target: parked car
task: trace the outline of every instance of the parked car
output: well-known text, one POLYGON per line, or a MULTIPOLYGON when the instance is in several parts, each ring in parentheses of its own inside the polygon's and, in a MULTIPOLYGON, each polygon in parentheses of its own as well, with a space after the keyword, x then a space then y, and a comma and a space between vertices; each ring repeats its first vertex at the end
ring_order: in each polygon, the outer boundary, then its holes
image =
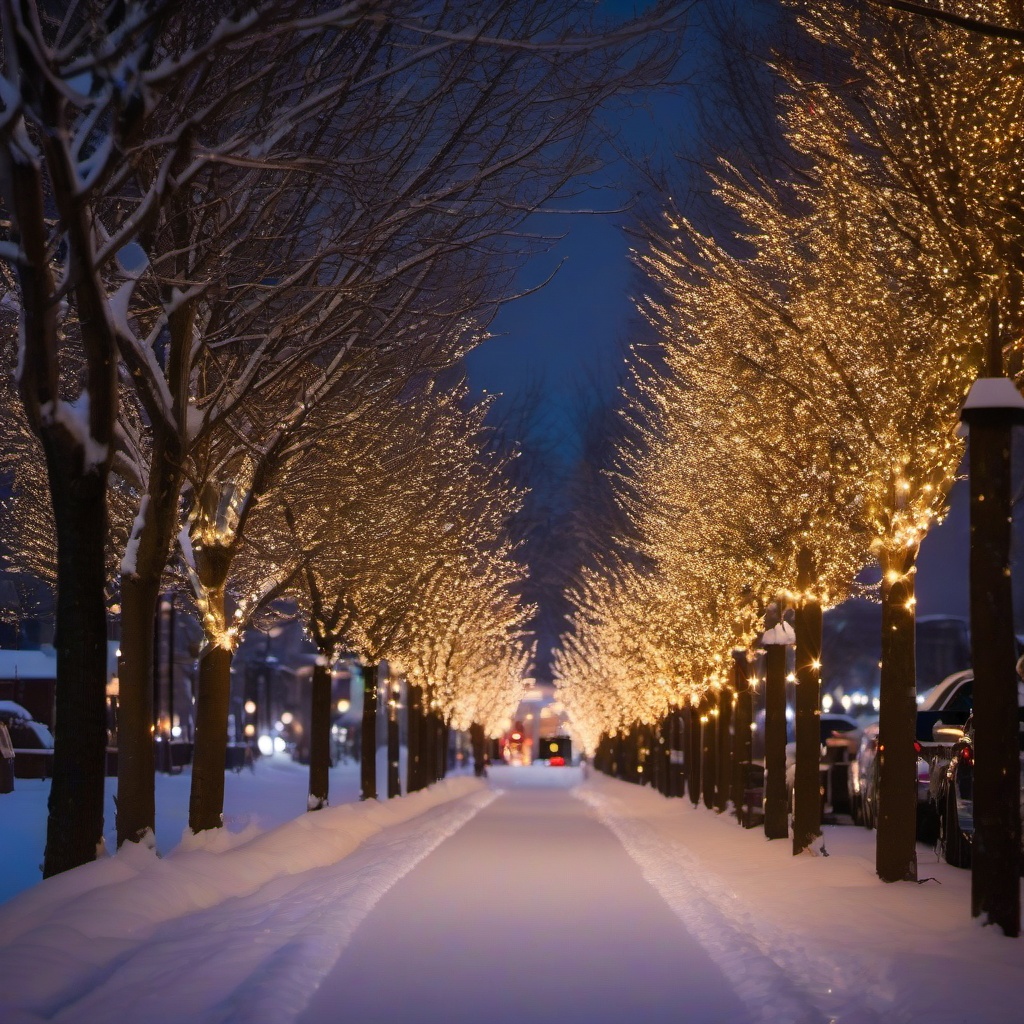
POLYGON ((931 844, 938 842, 940 827, 939 808, 934 799, 932 781, 934 760, 948 750, 948 742, 935 736, 945 727, 963 727, 973 710, 973 669, 967 669, 952 674, 918 696, 915 747, 917 754, 918 812, 918 840, 931 844))
MULTIPOLYGON (((821 786, 823 816, 849 813, 848 772, 861 740, 861 728, 856 719, 842 714, 822 713, 820 717, 820 749, 819 770, 821 786)), ((791 796, 795 774, 796 742, 788 742, 786 749, 787 762, 786 767, 787 787, 791 796)))
POLYGON ((917 699, 917 714, 916 737, 921 747, 921 755, 928 761, 941 745, 933 738, 936 725, 950 725, 963 726, 973 710, 973 670, 969 669, 949 675, 939 683, 920 694, 917 699))
POLYGON ((874 828, 877 822, 877 802, 875 762, 878 745, 878 722, 871 722, 863 728, 858 749, 850 766, 848 776, 848 793, 851 815, 855 823, 870 829, 874 828))
MULTIPOLYGON (((961 729, 954 726, 936 727, 936 740, 950 744, 944 753, 933 760, 932 781, 932 794, 939 820, 938 839, 939 851, 945 861, 953 867, 970 868, 974 829, 973 802, 973 773, 975 761, 975 735, 972 716, 961 729)), ((1020 758, 1020 805, 1022 820, 1024 820, 1024 752, 1020 758)), ((1024 707, 1020 712, 1022 738, 1024 742, 1024 707)))
MULTIPOLYGON (((878 722, 872 722, 864 727, 858 750, 850 766, 848 777, 850 812, 854 822, 870 829, 876 828, 878 821, 878 722)), ((937 840, 938 822, 931 796, 931 770, 921 743, 915 740, 917 797, 916 814, 916 834, 919 841, 931 844, 937 840)))
POLYGON ((52 774, 53 748, 53 736, 45 725, 33 720, 25 708, 13 701, 3 700, 0 704, 0 720, 7 729, 14 752, 14 771, 17 778, 49 778, 52 774))

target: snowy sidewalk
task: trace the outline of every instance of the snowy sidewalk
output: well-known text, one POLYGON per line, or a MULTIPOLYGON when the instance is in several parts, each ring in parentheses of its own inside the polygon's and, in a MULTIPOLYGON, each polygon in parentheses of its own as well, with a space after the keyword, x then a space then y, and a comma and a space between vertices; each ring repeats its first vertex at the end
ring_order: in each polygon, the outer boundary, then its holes
POLYGON ((615 837, 568 788, 580 778, 577 770, 496 768, 491 779, 505 791, 392 888, 363 922, 299 1021, 303 1024, 361 1021, 382 1024, 744 1024, 751 1018, 724 976, 645 879, 615 837))
POLYGON ((595 774, 582 784, 579 769, 495 767, 489 785, 465 775, 400 800, 335 807, 272 827, 191 835, 163 858, 137 846, 34 886, 0 907, 0 1023, 108 1024, 140 1020, 150 1024, 469 1024, 1005 1024, 1019 1019, 1024 979, 1024 941, 1007 939, 969 919, 970 874, 935 862, 934 854, 919 847, 924 884, 882 885, 873 874, 873 833, 849 826, 824 829, 829 857, 792 857, 789 842, 767 842, 760 830, 741 830, 734 819, 595 774))

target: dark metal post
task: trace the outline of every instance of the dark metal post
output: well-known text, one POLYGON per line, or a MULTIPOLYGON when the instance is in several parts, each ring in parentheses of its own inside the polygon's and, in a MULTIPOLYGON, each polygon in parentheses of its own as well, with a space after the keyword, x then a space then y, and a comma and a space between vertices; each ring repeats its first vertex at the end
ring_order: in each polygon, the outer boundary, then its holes
POLYGON ((976 755, 974 781, 974 847, 972 855, 972 916, 986 915, 987 922, 999 925, 1006 936, 1017 937, 1020 930, 1020 836, 1019 729, 1010 569, 1011 509, 1011 427, 1024 422, 1024 401, 1009 378, 993 377, 976 380, 961 414, 969 429, 970 526, 970 606, 972 659, 974 667, 974 723, 976 755))
MULTIPOLYGON (((766 650, 765 731, 765 807, 764 828, 767 839, 786 839, 789 834, 788 808, 786 778, 786 652, 788 642, 780 632, 776 638, 762 640, 766 650)), ((771 633, 786 628, 778 625, 771 633)))
POLYGON ((820 723, 820 674, 822 638, 822 610, 819 601, 804 597, 795 609, 794 625, 796 644, 796 766, 794 788, 793 853, 798 854, 809 848, 821 836, 820 723))

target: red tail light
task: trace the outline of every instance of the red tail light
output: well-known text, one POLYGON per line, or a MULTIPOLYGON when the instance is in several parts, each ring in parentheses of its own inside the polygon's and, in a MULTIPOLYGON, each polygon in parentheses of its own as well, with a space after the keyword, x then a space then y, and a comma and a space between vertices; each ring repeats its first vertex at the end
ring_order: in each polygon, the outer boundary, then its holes
POLYGON ((919 741, 915 740, 913 745, 915 753, 919 756, 922 754, 923 749, 922 745, 919 741))
POLYGON ((962 749, 960 756, 960 759, 962 763, 968 766, 973 766, 974 762, 973 748, 969 745, 965 744, 962 749))

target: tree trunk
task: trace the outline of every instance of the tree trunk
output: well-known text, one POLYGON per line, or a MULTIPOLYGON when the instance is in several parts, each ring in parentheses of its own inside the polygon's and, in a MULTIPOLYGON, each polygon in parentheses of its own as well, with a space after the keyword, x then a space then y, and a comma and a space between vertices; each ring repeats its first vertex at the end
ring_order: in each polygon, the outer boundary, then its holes
POLYGON ((105 548, 107 533, 106 472, 81 473, 81 448, 70 449, 44 434, 57 541, 58 581, 55 642, 57 665, 53 775, 50 790, 43 872, 45 878, 94 860, 103 841, 106 728, 107 637, 105 598, 106 571, 105 548))
POLYGON ((657 749, 658 758, 657 769, 658 791, 667 798, 670 794, 671 777, 670 751, 671 747, 670 733, 671 727, 671 713, 667 713, 658 722, 655 727, 658 742, 657 749))
POLYGON ((674 783, 674 794, 676 798, 686 798, 686 764, 685 755, 687 739, 687 725, 689 718, 688 708, 680 708, 675 711, 675 743, 676 759, 673 767, 674 783))
POLYGON ((437 717, 431 706, 430 690, 426 690, 424 696, 425 712, 423 718, 423 782, 425 787, 432 785, 437 781, 437 751, 438 747, 437 732, 437 717))
POLYGON ((407 766, 406 789, 408 793, 417 792, 423 788, 422 754, 422 688, 410 682, 407 688, 407 766))
POLYGON ((786 839, 789 835, 789 812, 786 781, 786 752, 787 738, 786 715, 786 646, 781 644, 770 644, 765 646, 766 656, 765 722, 765 786, 764 831, 767 839, 786 839))
POLYGON ((916 676, 915 653, 914 566, 916 551, 901 557, 897 554, 883 557, 881 662, 878 750, 878 813, 876 847, 876 870, 880 879, 887 882, 917 880, 916 839, 917 795, 915 742, 916 734, 916 676))
POLYGON ((733 749, 733 802, 739 824, 746 828, 751 827, 752 814, 747 797, 747 780, 752 754, 752 743, 751 726, 753 719, 753 696, 749 686, 749 665, 745 650, 734 657, 734 673, 736 694, 733 723, 734 734, 733 749))
POLYGON ((118 725, 118 793, 116 813, 117 844, 142 841, 147 832, 155 832, 155 767, 153 723, 155 706, 154 695, 154 624, 157 620, 160 580, 147 575, 122 575, 121 584, 121 631, 119 672, 118 725))
POLYGON ((663 731, 665 747, 664 753, 665 761, 665 795, 671 799, 678 795, 677 761, 678 756, 674 753, 678 749, 679 741, 678 736, 679 716, 678 711, 674 709, 668 712, 663 721, 663 731))
POLYGON ((439 741, 440 745, 439 750, 439 781, 446 777, 449 765, 450 743, 450 725, 449 721, 443 718, 439 718, 440 725, 439 732, 439 741))
POLYGON ((794 790, 793 853, 798 854, 809 848, 821 835, 820 748, 820 666, 822 635, 822 612, 820 604, 814 599, 804 597, 795 608, 794 628, 796 639, 796 762, 794 790))
POLYGON ((388 799, 402 796, 400 765, 400 738, 398 712, 401 689, 400 680, 396 677, 389 677, 387 685, 389 694, 387 724, 388 775, 387 780, 388 799))
POLYGON ((216 643, 209 643, 200 658, 196 702, 196 723, 190 796, 189 825, 193 833, 222 827, 227 734, 230 697, 230 673, 233 651, 216 643))
POLYGON ((974 667, 974 721, 977 756, 974 777, 974 848, 972 854, 972 916, 985 915, 987 922, 998 925, 1007 937, 1020 934, 1020 845, 1021 839, 1019 761, 1020 748, 1010 567, 1011 512, 1012 506, 1010 466, 1011 439, 1010 418, 1004 411, 978 409, 964 417, 969 421, 970 529, 970 603, 972 658, 974 667))
MULTIPOLYGON (((154 625, 158 620, 161 585, 178 519, 178 502, 182 480, 180 439, 159 430, 154 438, 146 513, 138 531, 134 571, 121 576, 121 655, 119 670, 117 844, 139 840, 149 831, 155 833, 155 779, 153 719, 156 675, 154 667, 154 625)), ((173 631, 170 638, 169 685, 173 694, 173 631)), ((191 332, 191 318, 186 316, 186 324, 172 325, 172 332, 191 332)))
POLYGON ((321 649, 313 671, 312 684, 309 746, 310 752, 309 775, 309 787, 307 809, 311 811, 326 808, 329 803, 329 782, 332 697, 332 668, 329 650, 321 649))
POLYGON ((703 698, 698 704, 689 706, 687 725, 687 763, 686 767, 688 792, 690 800, 694 807, 699 806, 701 790, 702 734, 701 720, 706 703, 703 698))
POLYGON ((363 704, 361 730, 361 800, 377 800, 376 756, 377 740, 378 688, 376 665, 365 665, 363 669, 363 704))
POLYGON ((726 687, 719 692, 719 714, 717 724, 717 735, 718 741, 716 775, 716 811, 723 814, 727 811, 732 790, 733 742, 732 732, 733 716, 733 693, 726 687))
POLYGON ((713 691, 709 691, 705 696, 705 711, 702 717, 702 758, 701 771, 703 804, 709 809, 714 809, 716 800, 717 709, 717 698, 713 691))
POLYGON ((474 762, 474 775, 479 778, 487 776, 485 753, 485 736, 482 724, 474 722, 470 728, 470 733, 474 762))

